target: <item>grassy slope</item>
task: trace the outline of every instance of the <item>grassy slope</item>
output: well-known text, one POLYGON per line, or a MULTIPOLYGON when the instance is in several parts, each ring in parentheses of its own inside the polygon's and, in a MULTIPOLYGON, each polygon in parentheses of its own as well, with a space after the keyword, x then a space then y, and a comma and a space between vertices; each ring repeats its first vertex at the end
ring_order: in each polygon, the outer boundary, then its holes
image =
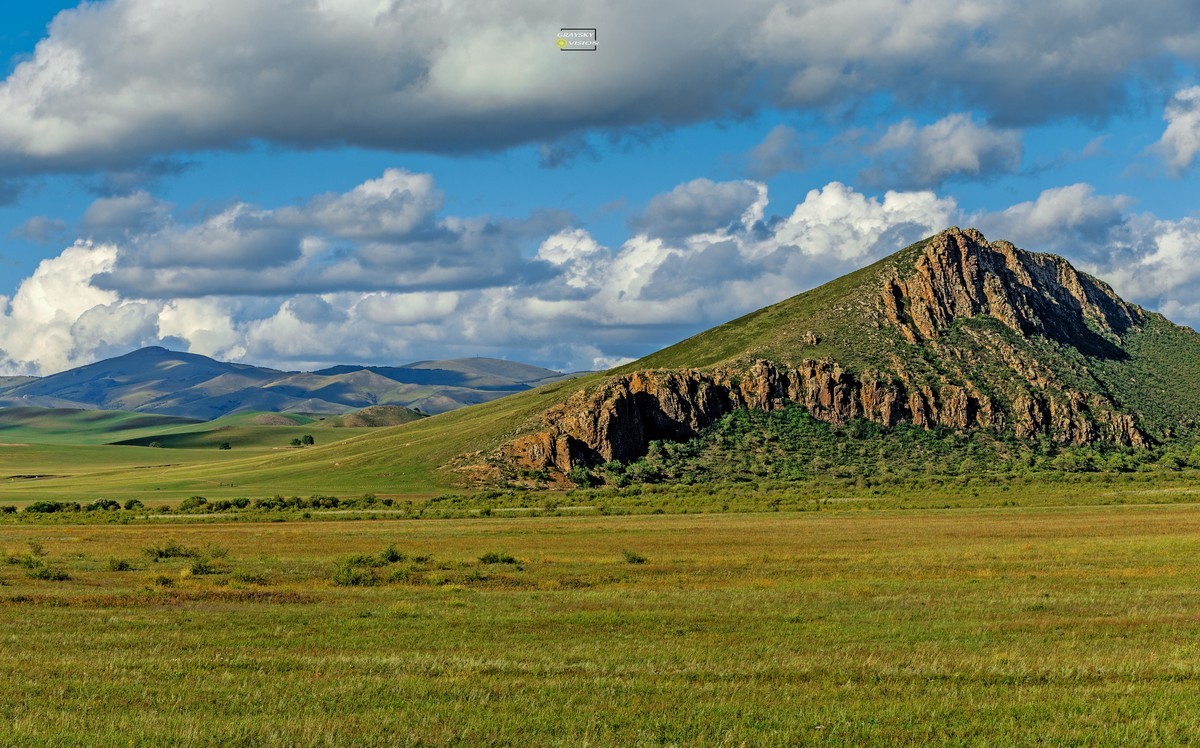
POLYGON ((892 268, 909 266, 927 242, 920 242, 880 261, 811 290, 713 328, 622 367, 616 371, 630 371, 648 368, 704 368, 747 358, 760 357, 787 364, 806 359, 831 358, 852 369, 862 369, 880 365, 879 353, 901 339, 885 330, 863 331, 860 301, 877 292, 885 273, 892 268), (816 346, 803 343, 803 337, 809 332, 816 334, 820 341, 816 346))
MULTIPOLYGON (((344 442, 301 452, 155 470, 88 473, 16 487, 13 498, 113 495, 148 495, 179 498, 201 491, 208 495, 351 493, 428 494, 463 485, 463 476, 442 468, 454 458, 468 452, 491 449, 522 430, 538 414, 573 393, 604 381, 606 374, 594 374, 557 383, 402 426, 374 431, 344 442)), ((861 335, 847 333, 861 316, 843 302, 863 286, 876 284, 880 273, 897 264, 908 263, 925 244, 920 243, 873 265, 792 298, 696 336, 615 371, 643 368, 712 365, 750 353, 784 361, 826 356, 850 363, 863 362, 874 347, 865 344, 861 335), (810 330, 822 337, 819 346, 802 346, 801 338, 810 330)))
POLYGON ((159 433, 180 427, 193 427, 204 423, 193 419, 118 411, 30 408, 20 407, 0 409, 0 442, 76 445, 102 445, 121 439, 132 438, 159 433))
MULTIPOLYGON (((157 462, 185 462, 176 455, 199 454, 211 457, 208 463, 176 465, 160 469, 133 469, 127 464, 91 464, 78 469, 66 450, 35 470, 18 470, 0 461, 6 475, 18 473, 46 473, 63 476, 49 480, 11 482, 3 486, 5 497, 11 500, 92 498, 100 496, 175 499, 198 493, 212 497, 328 493, 346 495, 370 492, 393 494, 430 494, 461 484, 462 477, 441 468, 458 455, 501 442, 528 420, 600 375, 552 384, 536 390, 392 428, 362 430, 359 436, 324 445, 320 439, 351 436, 357 429, 308 430, 318 438, 318 445, 301 450, 269 451, 243 458, 237 450, 154 450, 151 458, 161 455, 168 457, 157 462)), ((121 447, 146 452, 145 448, 121 447)))
POLYGON ((212 485, 209 474, 227 477, 225 465, 246 463, 248 453, 260 459, 282 452, 303 452, 289 446, 292 439, 311 433, 320 446, 371 432, 370 428, 327 428, 314 418, 293 414, 236 414, 209 422, 191 422, 187 419, 111 411, 55 411, 21 408, 19 412, 0 410, 5 427, 0 433, 0 492, 7 499, 47 498, 76 500, 104 496, 140 496, 160 498, 159 482, 151 477, 161 471, 195 471, 206 476, 188 484, 193 494, 212 485), (219 444, 229 441, 231 450, 218 450, 219 444), (150 443, 158 443, 163 449, 147 448, 150 443))
MULTIPOLYGON (((6 743, 35 746, 200 745, 591 745, 1179 745, 1193 741, 1200 724, 1195 707, 1200 576, 1193 555, 1200 538, 1200 515, 1195 506, 674 516, 193 525, 73 526, 0 525, 0 549, 23 555, 30 540, 44 544, 47 562, 73 577, 59 582, 29 579, 19 565, 0 565, 0 628, 10 644, 0 666, 6 687, 0 701, 6 743), (408 579, 372 587, 335 587, 329 582, 336 562, 354 554, 376 554, 393 542, 405 553, 434 557, 408 579), (141 550, 169 538, 194 548, 227 548, 216 576, 185 576, 190 559, 150 563, 141 550), (522 565, 478 563, 488 552, 512 553, 522 565), (132 560, 133 572, 109 571, 111 558, 132 560), (624 550, 648 557, 644 565, 624 562, 624 550)), ((383 579, 422 567, 406 560, 377 570, 383 579)))
POLYGON ((321 426, 330 428, 365 427, 387 427, 401 425, 419 420, 426 416, 417 411, 401 406, 380 405, 368 407, 352 413, 325 418, 322 422, 321 426))
MULTIPOLYGON (((442 467, 460 454, 491 449, 523 430, 541 412, 577 391, 600 383, 607 375, 596 373, 394 428, 381 429, 342 443, 291 453, 160 470, 89 475, 24 486, 25 497, 76 492, 86 496, 120 489, 126 493, 161 491, 166 495, 186 495, 207 486, 236 483, 233 493, 352 493, 427 494, 462 485, 463 477, 442 467)), ((923 241, 872 265, 807 292, 712 329, 614 371, 619 372, 645 368, 707 367, 759 355, 785 364, 808 358, 831 358, 854 372, 884 369, 896 355, 918 381, 963 375, 1002 396, 1013 374, 987 354, 961 360, 903 342, 896 332, 863 324, 865 307, 879 290, 882 275, 894 268, 904 273, 924 248, 923 241), (809 331, 820 337, 817 346, 802 342, 809 331)), ((989 318, 962 321, 944 342, 971 345, 971 339, 1005 341, 1046 363, 1068 384, 1083 391, 1106 391, 1122 409, 1138 413, 1155 434, 1200 422, 1200 337, 1151 313, 1143 331, 1129 334, 1125 342, 1131 361, 1099 361, 1049 341, 1026 341, 989 318)))

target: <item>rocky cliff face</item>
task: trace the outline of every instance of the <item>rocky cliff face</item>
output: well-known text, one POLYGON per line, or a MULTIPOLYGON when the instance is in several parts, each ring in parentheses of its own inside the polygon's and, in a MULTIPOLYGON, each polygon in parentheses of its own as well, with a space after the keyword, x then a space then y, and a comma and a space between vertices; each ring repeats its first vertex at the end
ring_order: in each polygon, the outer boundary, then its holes
POLYGON ((939 338, 956 319, 987 314, 1023 336, 1042 335, 1096 356, 1112 352, 1122 333, 1142 321, 1142 312, 1121 300, 1105 283, 1076 271, 1064 258, 1023 251, 1004 241, 989 243, 977 229, 950 229, 933 238, 905 277, 896 272, 886 279, 880 297, 880 307, 886 319, 912 343, 939 338))
POLYGON ((791 405, 802 407, 820 420, 838 424, 862 417, 888 427, 904 421, 929 428, 1010 430, 1023 440, 1046 435, 1059 444, 1102 442, 1142 446, 1149 441, 1132 414, 1124 413, 1104 394, 1077 391, 1014 345, 999 338, 978 339, 970 351, 945 349, 941 341, 957 319, 989 315, 1022 337, 1040 336, 1074 347, 1087 356, 1121 356, 1121 335, 1142 322, 1142 311, 1122 301, 1106 284, 1080 273, 1059 257, 1025 252, 1006 242, 989 243, 975 230, 951 229, 931 239, 906 272, 893 269, 884 275, 876 297, 872 326, 894 329, 908 345, 924 347, 949 360, 983 356, 1008 368, 1012 375, 997 389, 996 382, 978 383, 949 371, 934 378, 911 371, 900 356, 877 372, 850 372, 833 360, 805 360, 788 368, 760 358, 708 370, 649 370, 613 377, 597 389, 580 393, 542 415, 537 430, 506 445, 500 451, 505 462, 561 470, 642 456, 652 440, 689 438, 726 413, 744 407, 770 411, 791 405))

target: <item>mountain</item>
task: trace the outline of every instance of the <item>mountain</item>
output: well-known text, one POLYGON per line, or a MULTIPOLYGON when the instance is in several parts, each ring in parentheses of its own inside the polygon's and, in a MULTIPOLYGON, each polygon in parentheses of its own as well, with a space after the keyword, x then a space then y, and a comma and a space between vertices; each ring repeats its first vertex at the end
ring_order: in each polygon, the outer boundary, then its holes
POLYGON ((859 419, 887 428, 905 424, 964 432, 980 431, 1061 445, 1107 444, 1141 447, 1193 435, 1200 420, 1200 335, 1119 298, 1107 284, 1075 269, 1062 257, 1022 250, 1005 241, 989 242, 978 230, 954 228, 918 243, 858 272, 708 331, 621 368, 548 409, 500 449, 500 463, 560 471, 641 457, 653 440, 687 440, 727 413, 743 408, 760 411, 801 408, 820 421, 841 425, 859 419))
POLYGON ((204 356, 151 347, 42 378, 15 377, 0 379, 0 407, 36 407, 60 409, 93 409, 152 413, 210 420, 232 413, 258 411, 335 414, 381 405, 420 409, 426 413, 438 413, 520 392, 565 375, 546 369, 502 360, 482 358, 442 361, 423 361, 399 367, 337 366, 317 372, 285 372, 261 367, 217 361, 204 356))
POLYGON ((1116 470, 1136 470, 1161 457, 1193 460, 1200 434, 1200 335, 1119 298, 1110 287, 1053 255, 1027 251, 970 230, 950 229, 830 283, 731 321, 617 369, 552 382, 508 397, 388 428, 375 429, 344 441, 231 461, 62 478, 54 488, 65 495, 207 492, 233 479, 240 495, 380 492, 393 495, 437 495, 449 489, 514 482, 541 485, 566 477, 577 480, 639 479, 642 469, 666 465, 659 475, 668 480, 818 476, 861 478, 860 465, 900 477, 955 474, 965 464, 1057 471, 1072 460, 1101 459, 1116 470), (722 473, 718 467, 735 460, 752 469, 722 473))

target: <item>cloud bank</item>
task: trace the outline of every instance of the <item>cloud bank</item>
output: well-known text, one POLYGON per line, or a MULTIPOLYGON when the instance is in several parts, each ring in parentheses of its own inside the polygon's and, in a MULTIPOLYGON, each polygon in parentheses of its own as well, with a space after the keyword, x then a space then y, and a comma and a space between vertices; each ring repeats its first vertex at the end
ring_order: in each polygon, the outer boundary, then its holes
POLYGON ((178 218, 171 207, 139 194, 126 199, 99 198, 79 224, 94 231, 39 265, 10 298, 0 297, 0 372, 48 373, 156 343, 209 355, 289 368, 340 362, 398 363, 423 358, 494 354, 569 369, 605 368, 852 271, 950 225, 978 225, 991 238, 1007 238, 1028 249, 1057 252, 1112 283, 1121 294, 1188 324, 1200 320, 1200 219, 1165 220, 1133 211, 1129 197, 1101 195, 1085 183, 1056 187, 1001 211, 964 214, 954 199, 928 190, 890 191, 874 196, 837 181, 810 191, 800 203, 777 210, 762 182, 692 180, 652 198, 630 222, 630 233, 618 246, 606 246, 568 215, 552 214, 507 221, 443 215, 441 194, 431 175, 392 169, 344 193, 318 195, 298 204, 270 210, 242 203, 189 223, 178 218))
MULTIPOLYGON (((530 143, 547 144, 542 157, 553 165, 583 132, 665 127, 750 114, 764 108, 834 110, 878 94, 904 106, 978 111, 997 127, 1106 116, 1127 107, 1134 77, 1151 84, 1169 79, 1172 63, 1200 61, 1200 6, 1190 0, 1159 0, 1135 15, 1122 0, 1070 3, 937 0, 839 2, 752 0, 735 4, 601 0, 569 18, 600 28, 601 50, 591 55, 557 53, 553 35, 568 19, 553 0, 456 0, 439 3, 297 0, 287 2, 108 0, 61 12, 33 53, 0 84, 0 173, 139 168, 176 152, 235 148, 262 141, 300 148, 347 145, 402 151, 463 153, 530 143)), ((1167 137, 1174 161, 1185 157, 1188 145, 1167 137)), ((940 169, 971 170, 973 164, 958 159, 940 169)))

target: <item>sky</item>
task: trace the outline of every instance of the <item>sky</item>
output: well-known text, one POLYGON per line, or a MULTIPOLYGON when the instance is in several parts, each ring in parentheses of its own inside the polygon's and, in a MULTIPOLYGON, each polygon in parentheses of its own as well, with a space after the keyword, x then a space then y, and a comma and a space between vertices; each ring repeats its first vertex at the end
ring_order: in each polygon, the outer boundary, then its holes
POLYGON ((1191 0, 1044 2, 1040 0, 742 0, 597 0, 582 6, 547 0, 102 0, 80 4, 50 1, 5 5, 0 21, 0 374, 46 374, 153 345, 288 370, 340 363, 392 365, 426 359, 487 355, 573 371, 620 364, 856 269, 950 225, 971 226, 1030 250, 1055 252, 1110 283, 1122 296, 1188 326, 1200 324, 1200 5, 1191 0), (556 42, 562 27, 596 28, 595 51, 562 51, 556 42))

